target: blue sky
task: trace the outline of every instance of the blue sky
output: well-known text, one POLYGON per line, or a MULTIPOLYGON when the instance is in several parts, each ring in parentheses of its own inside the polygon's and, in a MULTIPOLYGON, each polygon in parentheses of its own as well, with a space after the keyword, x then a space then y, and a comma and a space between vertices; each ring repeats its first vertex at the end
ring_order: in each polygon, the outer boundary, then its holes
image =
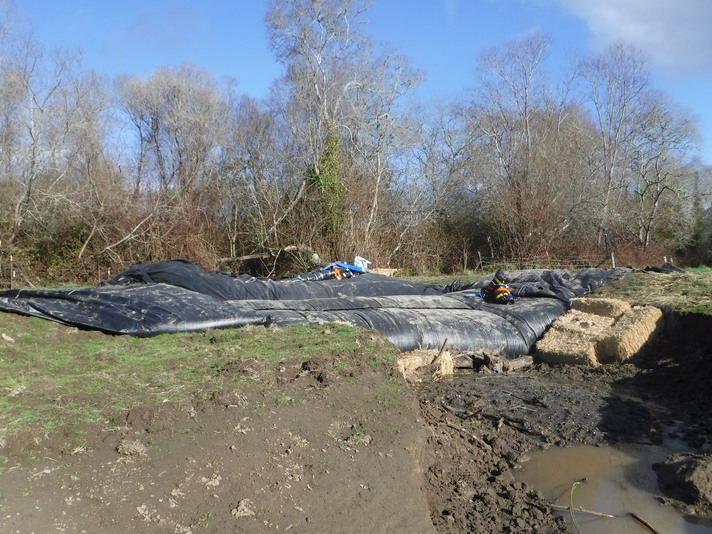
MULTIPOLYGON (((572 53, 599 49, 617 41, 626 41, 639 47, 651 57, 654 86, 697 115, 702 136, 702 161, 712 164, 712 0, 377 0, 367 15, 367 32, 377 41, 389 42, 412 60, 414 66, 426 72, 427 78, 417 95, 424 100, 457 96, 475 83, 474 69, 479 52, 525 36, 536 29, 549 32, 554 40, 553 58, 564 63, 572 53)), ((264 96, 273 80, 280 76, 280 67, 273 59, 265 35, 264 16, 268 0, 14 0, 17 11, 29 20, 38 39, 46 45, 82 49, 86 65, 105 75, 131 74, 143 77, 159 67, 187 61, 208 69, 216 78, 231 77, 238 81, 238 91, 257 97, 264 96)))

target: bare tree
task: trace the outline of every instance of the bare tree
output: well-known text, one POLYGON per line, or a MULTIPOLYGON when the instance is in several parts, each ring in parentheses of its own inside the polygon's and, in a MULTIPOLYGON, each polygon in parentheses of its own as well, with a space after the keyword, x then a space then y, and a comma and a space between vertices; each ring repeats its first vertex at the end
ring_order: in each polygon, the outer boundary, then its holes
POLYGON ((649 84, 648 59, 638 50, 632 46, 619 43, 609 48, 602 53, 589 56, 579 60, 576 67, 578 75, 583 82, 582 92, 584 99, 591 107, 598 132, 597 151, 591 159, 594 166, 592 173, 601 183, 600 200, 597 211, 599 215, 599 243, 618 211, 614 205, 616 191, 622 194, 623 175, 626 168, 626 150, 638 122, 640 102, 649 84))
POLYGON ((119 79, 119 92, 124 104, 124 109, 136 130, 138 145, 137 174, 149 171, 151 176, 163 191, 187 192, 211 180, 213 171, 212 150, 221 134, 221 127, 225 122, 224 100, 215 83, 206 71, 189 64, 183 64, 177 67, 167 67, 158 70, 145 81, 134 78, 119 79))
POLYGON ((488 50, 480 56, 480 83, 481 91, 479 108, 482 112, 479 122, 479 126, 493 142, 503 173, 513 180, 517 179, 517 175, 526 175, 528 159, 531 155, 533 139, 533 123, 536 114, 543 106, 547 87, 543 67, 552 43, 550 37, 543 33, 536 33, 520 41, 511 41, 502 47, 488 50))
POLYGON ((267 16, 268 36, 278 59, 285 65, 286 75, 282 82, 288 89, 287 119, 292 131, 292 136, 299 149, 296 155, 302 161, 305 181, 311 183, 317 193, 321 207, 321 223, 328 246, 334 249, 340 232, 344 185, 339 174, 339 143, 346 101, 352 92, 361 85, 360 71, 352 67, 360 63, 359 53, 367 39, 360 31, 361 16, 371 4, 362 0, 288 0, 271 2, 267 16))
POLYGON ((117 243, 135 239, 150 228, 156 232, 151 239, 156 251, 164 251, 168 247, 176 247, 172 254, 208 255, 212 247, 208 234, 213 230, 216 205, 213 193, 218 157, 218 148, 223 145, 227 120, 227 109, 223 95, 208 73, 189 64, 159 69, 144 81, 136 78, 120 78, 117 84, 122 107, 135 133, 135 155, 130 163, 130 171, 134 184, 134 198, 144 198, 146 211, 137 224, 127 226, 126 233, 117 243), (159 214, 160 224, 156 223, 159 214))
MULTIPOLYGON (((483 176, 487 174, 480 152, 481 133, 469 127, 460 105, 441 104, 430 115, 419 109, 415 114, 423 118, 418 146, 408 155, 413 161, 408 182, 409 193, 403 196, 408 199, 407 205, 412 209, 409 217, 404 217, 412 226, 411 233, 422 226, 438 238, 425 241, 433 255, 427 262, 429 268, 450 268, 455 263, 467 269, 470 256, 481 233, 486 233, 480 194, 483 176)), ((422 250, 421 257, 427 254, 422 250)))
POLYGON ((557 93, 545 72, 545 63, 552 42, 546 34, 539 33, 485 52, 480 58, 480 86, 467 116, 479 154, 474 160, 480 167, 493 170, 481 179, 481 195, 490 197, 487 205, 491 225, 501 251, 509 256, 526 257, 551 254, 553 243, 570 227, 584 197, 585 180, 572 155, 580 139, 581 116, 568 100, 568 87, 565 83, 557 93))
POLYGON ((361 83, 350 95, 347 115, 344 119, 344 126, 348 134, 345 144, 348 159, 353 165, 346 185, 349 198, 351 229, 352 236, 349 241, 358 245, 360 251, 375 257, 382 253, 374 242, 374 237, 384 232, 384 225, 393 229, 392 216, 397 187, 394 182, 402 173, 402 161, 419 141, 417 133, 421 129, 416 118, 406 116, 409 110, 403 105, 404 99, 413 88, 420 84, 422 77, 421 73, 411 68, 408 59, 387 48, 379 55, 365 53, 364 64, 359 67, 361 83))
MULTIPOLYGON (((101 84, 92 81, 92 75, 82 72, 80 56, 62 51, 46 51, 29 37, 23 36, 13 42, 13 49, 5 51, 1 77, 2 121, 0 128, 2 143, 3 186, 8 204, 4 213, 6 242, 12 243, 23 235, 29 242, 38 241, 49 243, 60 231, 74 232, 73 225, 78 224, 74 207, 82 202, 84 168, 78 168, 76 155, 81 152, 97 151, 100 141, 92 132, 96 132, 98 116, 103 105, 101 84), (89 146, 90 138, 94 144, 89 146)), ((57 244, 57 250, 66 251, 66 247, 57 244)))
POLYGON ((280 123, 275 114, 263 103, 250 97, 241 97, 233 104, 227 142, 221 154, 220 170, 221 212, 229 237, 229 252, 231 257, 241 254, 249 254, 265 250, 276 251, 288 244, 290 236, 277 231, 280 225, 293 209, 294 201, 299 195, 299 188, 304 186, 303 180, 297 179, 285 168, 283 163, 286 157, 280 123))
POLYGON ((108 231, 122 215, 117 208, 123 206, 121 200, 125 195, 124 184, 115 162, 108 156, 105 144, 107 130, 114 125, 108 112, 110 104, 107 82, 95 74, 88 72, 74 78, 68 85, 65 91, 65 101, 68 105, 67 120, 75 125, 67 141, 66 151, 68 170, 68 178, 74 181, 75 193, 72 199, 72 210, 77 222, 81 244, 75 252, 78 259, 82 259, 89 251, 94 252, 93 244, 96 240, 98 248, 104 245, 108 238, 108 231))
POLYGON ((692 221, 687 218, 685 206, 692 203, 694 173, 684 159, 691 149, 697 134, 696 126, 687 112, 674 106, 665 95, 657 92, 647 92, 641 103, 641 111, 638 122, 631 137, 629 167, 629 182, 627 189, 634 198, 633 209, 627 213, 634 215, 637 239, 641 248, 646 249, 650 244, 654 232, 667 234, 668 244, 675 248, 682 246, 691 236, 690 226, 692 221))

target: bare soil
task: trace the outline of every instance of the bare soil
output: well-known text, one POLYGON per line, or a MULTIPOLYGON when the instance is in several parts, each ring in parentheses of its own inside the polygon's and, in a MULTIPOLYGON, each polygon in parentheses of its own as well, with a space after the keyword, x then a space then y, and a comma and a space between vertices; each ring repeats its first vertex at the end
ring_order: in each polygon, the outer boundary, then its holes
MULTIPOLYGON (((218 370, 241 386, 212 392, 196 392, 194 401, 178 405, 146 403, 117 414, 106 426, 85 429, 85 445, 68 447, 66 435, 19 435, 0 444, 4 470, 0 478, 0 533, 98 532, 107 533, 339 532, 350 533, 398 532, 559 533, 574 532, 535 489, 517 481, 514 472, 529 450, 578 444, 659 443, 670 435, 686 441, 697 452, 709 452, 712 441, 710 338, 712 319, 707 315, 669 314, 666 331, 631 361, 594 368, 537 364, 513 373, 460 372, 454 379, 434 381, 427 367, 407 382, 394 366, 369 366, 354 354, 344 354, 269 364, 245 356, 218 370), (29 461, 22 452, 41 441, 42 459, 29 461)), ((709 514, 704 507, 687 507, 688 513, 709 514)))

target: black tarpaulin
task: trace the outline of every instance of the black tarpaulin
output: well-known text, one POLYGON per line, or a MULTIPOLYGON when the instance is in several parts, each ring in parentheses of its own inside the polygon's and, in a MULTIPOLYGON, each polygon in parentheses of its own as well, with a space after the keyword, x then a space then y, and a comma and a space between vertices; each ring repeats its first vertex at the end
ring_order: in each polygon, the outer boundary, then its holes
POLYGON ((115 334, 145 335, 241 326, 249 324, 269 326, 308 325, 339 321, 378 331, 402 350, 440 347, 447 338, 449 348, 460 350, 490 349, 511 357, 527 353, 555 318, 568 310, 570 298, 583 295, 626 274, 624 269, 533 270, 506 272, 516 301, 513 305, 488 304, 477 295, 478 290, 489 282, 490 276, 471 286, 455 284, 445 287, 421 284, 370 273, 361 274, 342 280, 307 281, 299 278, 277 280, 203 270, 188 261, 173 260, 133 266, 107 283, 95 287, 69 290, 13 290, 0 292, 0 310, 49 319, 63 324, 115 334))

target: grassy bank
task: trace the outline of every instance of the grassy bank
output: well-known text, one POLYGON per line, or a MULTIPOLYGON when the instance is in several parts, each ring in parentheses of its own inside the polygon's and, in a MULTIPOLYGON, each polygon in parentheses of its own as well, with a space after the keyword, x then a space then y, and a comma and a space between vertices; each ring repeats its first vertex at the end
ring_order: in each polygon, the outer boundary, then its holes
MULTIPOLYGON (((359 359, 374 367, 394 362, 396 349, 373 333, 343 325, 275 328, 254 327, 193 333, 168 334, 147 338, 108 335, 98 332, 82 331, 44 320, 2 313, 0 319, 0 441, 23 432, 39 441, 56 431, 69 432, 68 439, 80 445, 88 427, 109 426, 114 415, 138 405, 176 404, 209 396, 225 387, 236 388, 235 375, 221 372, 235 362, 254 361, 250 371, 241 380, 252 383, 272 379, 279 362, 311 357, 329 357, 336 369, 343 370, 359 359)), ((29 457, 35 453, 29 445, 25 453, 29 457)))

